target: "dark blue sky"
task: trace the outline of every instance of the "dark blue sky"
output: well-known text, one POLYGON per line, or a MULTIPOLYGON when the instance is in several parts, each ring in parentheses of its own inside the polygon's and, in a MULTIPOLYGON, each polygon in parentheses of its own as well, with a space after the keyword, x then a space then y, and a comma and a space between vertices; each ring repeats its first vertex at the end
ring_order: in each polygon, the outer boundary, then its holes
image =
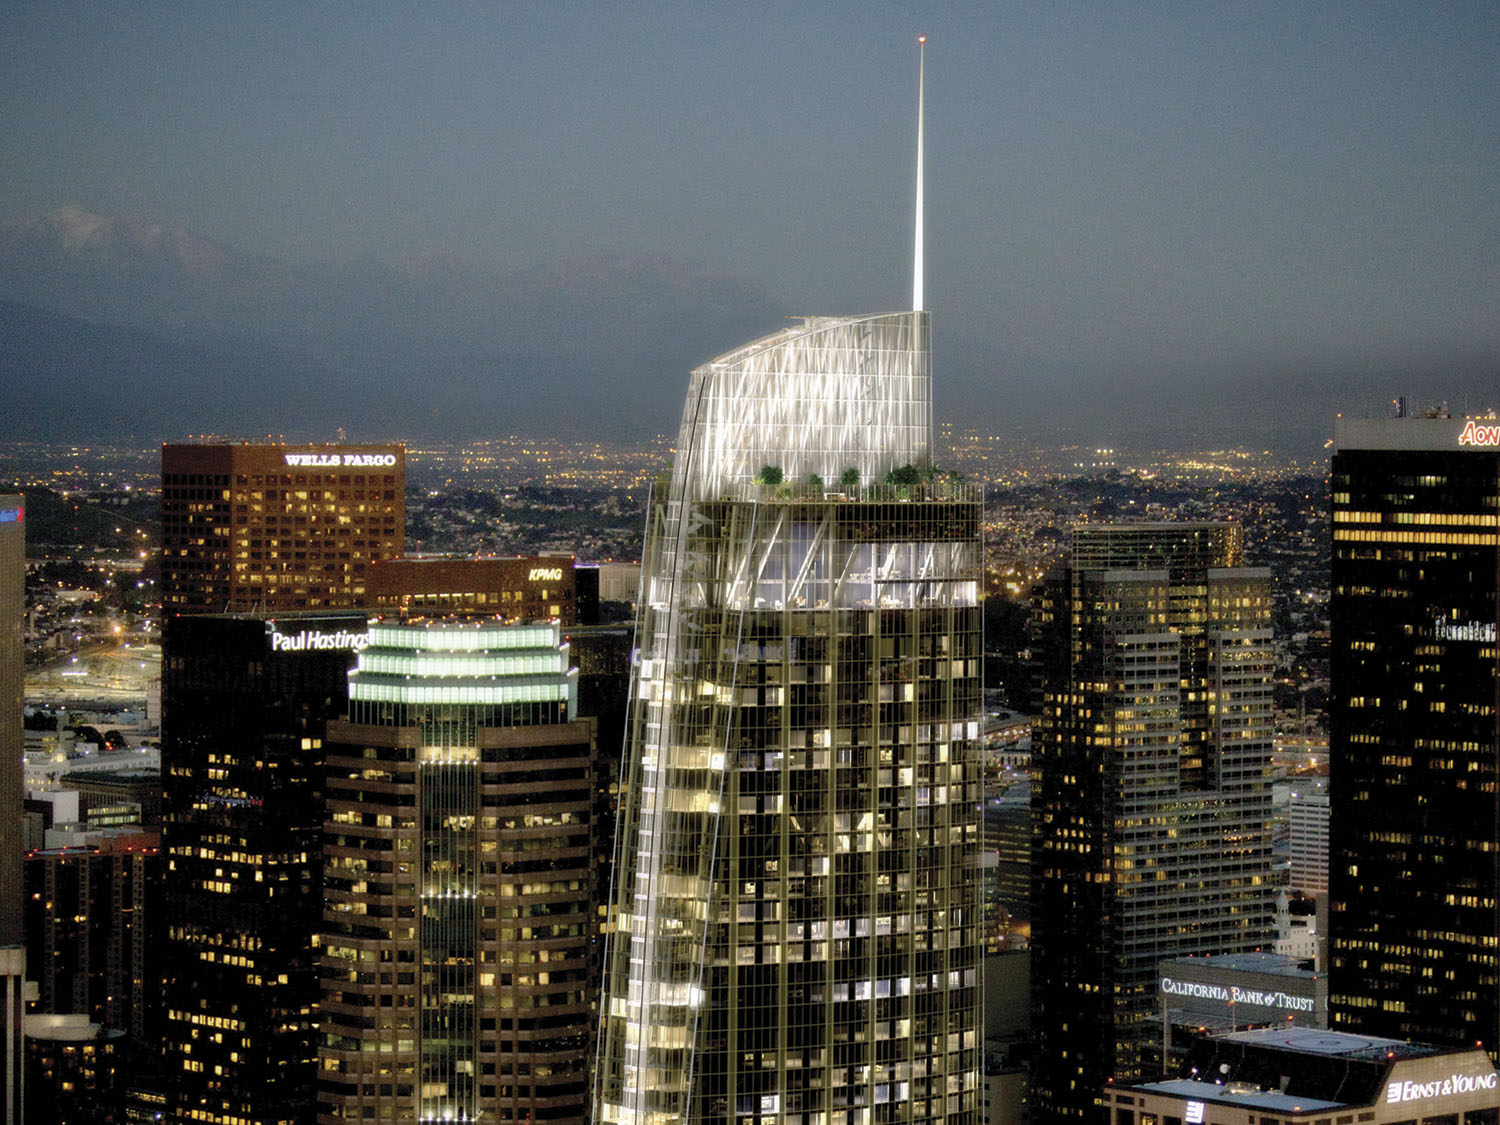
MULTIPOLYGON (((1094 437, 1121 439, 1182 402, 1187 428, 1256 412, 1361 410, 1393 393, 1465 399, 1500 371, 1500 5, 1420 3, 659 3, 59 4, 21 0, 0 8, 0 218, 80 204, 95 211, 178 223, 241 250, 303 263, 445 251, 505 273, 594 256, 663 257, 760 285, 786 314, 880 311, 909 301, 916 34, 928 34, 928 296, 934 314, 940 418, 1000 425, 1077 417, 1094 437)), ((661 430, 675 426, 681 390, 664 392, 661 430)), ((719 340, 701 358, 744 342, 719 340)))

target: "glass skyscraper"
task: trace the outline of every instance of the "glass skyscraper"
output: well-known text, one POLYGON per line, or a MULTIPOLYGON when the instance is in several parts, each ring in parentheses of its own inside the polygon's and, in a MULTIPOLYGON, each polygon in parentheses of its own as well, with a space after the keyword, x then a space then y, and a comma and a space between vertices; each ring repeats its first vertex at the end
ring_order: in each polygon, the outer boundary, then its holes
POLYGON ((977 1121, 979 1060, 978 716, 980 703, 980 492, 931 472, 928 316, 921 311, 846 318, 812 318, 725 355, 693 371, 672 473, 652 494, 615 863, 596 1084, 596 1122, 644 1125, 706 1121, 816 1125, 977 1121))
POLYGON ((1033 1121, 1105 1121, 1100 1101, 1105 1083, 1150 1078, 1145 1057, 1161 1029, 1152 1025, 1160 960, 1182 955, 1245 952, 1270 944, 1274 925, 1270 843, 1273 652, 1269 570, 1243 566, 1240 528, 1223 523, 1145 523, 1074 528, 1069 565, 1050 573, 1036 599, 1036 649, 1041 665, 1043 709, 1034 734, 1032 773, 1032 1012, 1038 1052, 1032 1071, 1033 1121))
POLYGON ((165 969, 163 1059, 171 1095, 166 1121, 207 1125, 310 1125, 316 1071, 318 983, 314 947, 324 904, 319 842, 322 828, 325 724, 345 710, 347 672, 368 625, 363 612, 171 615, 164 620, 162 777, 164 798, 162 907, 152 924, 165 969))
POLYGON ((1434 417, 1340 421, 1332 461, 1331 664, 1331 757, 1329 1013, 1333 1029, 1452 1045, 1482 1043, 1493 1059, 1500 1051, 1500 730, 1497 720, 1497 596, 1500 561, 1500 425, 1494 418, 1469 420, 1434 417))

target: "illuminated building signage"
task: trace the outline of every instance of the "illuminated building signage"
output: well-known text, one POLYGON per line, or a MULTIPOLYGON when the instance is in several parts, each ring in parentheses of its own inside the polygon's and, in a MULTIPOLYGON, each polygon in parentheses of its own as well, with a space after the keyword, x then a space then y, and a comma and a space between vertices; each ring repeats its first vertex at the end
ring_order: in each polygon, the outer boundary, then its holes
POLYGON ((1187 1125, 1202 1125, 1204 1118, 1205 1103, 1201 1101, 1190 1100, 1186 1103, 1184 1120, 1187 1125))
POLYGON ((396 465, 396 456, 392 454, 362 454, 358 453, 330 454, 297 454, 289 453, 284 455, 285 462, 288 466, 309 467, 387 467, 396 465))
POLYGON ((1435 617, 1434 622, 1434 639, 1461 641, 1495 642, 1497 638, 1497 624, 1473 621, 1462 624, 1455 623, 1442 617, 1435 617))
POLYGON ((560 567, 553 568, 535 567, 529 571, 528 581, 558 581, 562 579, 563 571, 560 567))
POLYGON ((20 508, 7 508, 5 509, 0 509, 0 524, 7 523, 18 523, 23 521, 24 517, 24 510, 20 508))
POLYGON ((370 641, 367 633, 342 630, 331 632, 313 629, 306 629, 294 635, 284 634, 273 628, 271 633, 272 651, 277 652, 295 652, 321 650, 362 650, 370 641))
POLYGON ((1464 1074, 1454 1073, 1447 1077, 1428 1082, 1392 1081, 1387 1085, 1386 1104, 1395 1104, 1421 1099, 1484 1091, 1493 1091, 1500 1087, 1500 1078, 1494 1071, 1478 1074, 1464 1074))
POLYGON ((1315 1007, 1313 998, 1290 995, 1280 991, 1266 991, 1188 981, 1180 981, 1164 976, 1160 983, 1160 990, 1163 994, 1197 998, 1283 1009, 1289 1011, 1313 1012, 1315 1007))
POLYGON ((1500 446, 1500 425, 1484 425, 1478 424, 1473 420, 1468 420, 1459 436, 1458 443, 1462 446, 1470 445, 1475 446, 1500 446))

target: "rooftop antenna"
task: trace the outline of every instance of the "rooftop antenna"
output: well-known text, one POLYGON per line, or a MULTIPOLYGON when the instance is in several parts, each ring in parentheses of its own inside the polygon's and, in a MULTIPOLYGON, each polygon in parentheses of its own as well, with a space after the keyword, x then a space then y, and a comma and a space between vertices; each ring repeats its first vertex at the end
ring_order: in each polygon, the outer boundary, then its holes
POLYGON ((913 311, 922 311, 925 305, 924 286, 924 199, 923 176, 923 110, 925 75, 925 49, 926 35, 918 36, 919 52, 919 80, 916 160, 915 231, 913 287, 913 311))

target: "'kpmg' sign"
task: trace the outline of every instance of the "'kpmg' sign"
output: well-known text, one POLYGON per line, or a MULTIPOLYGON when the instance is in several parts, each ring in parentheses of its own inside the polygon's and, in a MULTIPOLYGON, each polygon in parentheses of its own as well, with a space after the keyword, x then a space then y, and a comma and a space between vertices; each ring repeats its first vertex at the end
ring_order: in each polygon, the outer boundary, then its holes
POLYGON ((289 453, 284 455, 285 462, 288 466, 309 467, 376 467, 395 466, 397 457, 393 454, 347 453, 339 454, 289 453))

